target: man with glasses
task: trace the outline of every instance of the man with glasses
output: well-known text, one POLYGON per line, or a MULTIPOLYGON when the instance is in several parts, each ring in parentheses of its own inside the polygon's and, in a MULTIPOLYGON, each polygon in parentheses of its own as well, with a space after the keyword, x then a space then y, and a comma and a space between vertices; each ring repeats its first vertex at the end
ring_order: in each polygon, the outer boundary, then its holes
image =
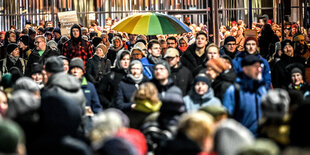
POLYGON ((236 47, 237 47, 236 44, 236 40, 233 36, 229 36, 225 38, 224 42, 224 46, 221 48, 220 53, 221 56, 225 55, 229 56, 232 59, 236 58, 235 57, 239 52, 236 47))
POLYGON ((191 72, 189 69, 181 64, 180 59, 179 51, 174 48, 168 48, 168 49, 164 57, 169 64, 169 65, 171 69, 171 77, 174 81, 175 85, 182 89, 183 96, 185 96, 190 89, 191 83, 193 79, 191 72))
POLYGON ((28 76, 30 76, 31 70, 31 65, 36 62, 43 65, 47 58, 53 56, 58 56, 59 54, 59 53, 52 50, 47 47, 46 40, 44 36, 40 35, 39 35, 35 37, 35 48, 34 48, 29 56, 28 63, 27 61, 26 74, 28 76))
POLYGON ((223 97, 223 104, 227 109, 230 115, 236 120, 246 127, 257 137, 258 126, 258 122, 262 115, 261 108, 261 102, 262 98, 267 92, 265 84, 262 78, 263 62, 261 58, 257 56, 252 54, 253 55, 247 55, 242 59, 241 66, 242 70, 238 77, 236 81, 238 83, 235 85, 231 85, 227 90, 223 97), (239 84, 239 88, 235 87, 239 84))

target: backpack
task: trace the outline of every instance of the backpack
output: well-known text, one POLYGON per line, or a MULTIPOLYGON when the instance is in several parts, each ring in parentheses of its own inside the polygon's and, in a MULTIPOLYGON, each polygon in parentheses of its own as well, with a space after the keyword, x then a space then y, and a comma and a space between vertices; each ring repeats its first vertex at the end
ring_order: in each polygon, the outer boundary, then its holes
MULTIPOLYGON (((3 61, 2 68, 1 72, 2 70, 2 75, 6 73, 8 73, 8 69, 6 65, 7 61, 7 58, 4 58, 3 61)), ((22 71, 23 75, 25 72, 25 64, 24 59, 20 58, 18 59, 21 61, 22 67, 23 68, 22 71)))

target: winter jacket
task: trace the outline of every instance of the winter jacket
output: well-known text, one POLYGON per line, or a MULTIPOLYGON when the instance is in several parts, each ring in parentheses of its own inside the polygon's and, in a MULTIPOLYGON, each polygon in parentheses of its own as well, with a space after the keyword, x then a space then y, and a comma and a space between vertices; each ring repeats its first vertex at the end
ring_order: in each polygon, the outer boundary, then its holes
POLYGON ((257 136, 258 122, 260 120, 261 116, 261 100, 264 95, 266 95, 267 91, 265 84, 263 81, 259 81, 251 79, 245 75, 243 73, 241 76, 237 78, 236 82, 238 83, 240 87, 239 92, 239 98, 236 98, 235 91, 236 89, 234 85, 231 85, 227 90, 223 97, 223 104, 227 109, 230 115, 236 120, 249 129, 253 134, 257 136), (239 101, 238 105, 235 101, 239 101))
POLYGON ((225 71, 215 78, 211 85, 214 91, 214 96, 218 98, 222 101, 223 100, 223 96, 228 88, 230 86, 235 83, 236 78, 236 74, 234 70, 232 69, 225 71))
POLYGON ((81 38, 81 28, 77 25, 76 24, 71 27, 70 35, 73 37, 63 45, 63 52, 62 50, 63 55, 67 57, 70 61, 73 58, 77 57, 81 58, 84 62, 84 66, 86 66, 88 59, 92 57, 93 52, 90 43, 81 38), (73 31, 72 33, 73 28, 75 28, 79 29, 79 33, 80 33, 78 38, 74 38, 73 35, 73 31))
POLYGON ((0 60, 0 68, 1 74, 8 73, 11 68, 13 67, 17 67, 20 71, 22 73, 24 73, 25 69, 25 60, 21 58, 18 58, 18 59, 15 64, 8 56, 7 58, 0 60))
POLYGON ((90 106, 92 111, 96 114, 102 110, 102 106, 101 106, 99 98, 96 90, 94 85, 91 82, 87 81, 85 77, 83 77, 82 80, 81 87, 83 90, 83 92, 87 101, 86 106, 90 106))
POLYGON ((179 62, 177 68, 171 68, 171 77, 173 80, 176 86, 178 86, 182 91, 184 97, 190 89, 193 78, 191 71, 186 67, 184 66, 179 62))
POLYGON ((194 45, 190 45, 186 51, 184 53, 181 58, 181 63, 185 66, 190 70, 192 71, 197 67, 207 61, 208 57, 207 59, 207 52, 205 47, 205 53, 200 57, 197 56, 195 52, 196 48, 196 44, 192 44, 194 45))
POLYGON ((59 72, 52 75, 48 80, 47 84, 46 84, 42 93, 55 92, 69 98, 74 99, 81 109, 82 114, 84 115, 85 113, 85 106, 87 102, 83 93, 82 88, 81 90, 81 85, 79 81, 76 77, 66 74, 68 73, 63 72, 59 72))
POLYGON ((164 143, 161 151, 160 154, 165 155, 197 155, 202 151, 199 145, 194 141, 189 138, 189 137, 182 133, 178 133, 174 139, 170 140, 169 140, 165 143, 164 143))
POLYGON ((236 55, 238 55, 240 53, 236 48, 235 52, 232 53, 232 52, 227 51, 225 47, 224 46, 219 50, 221 51, 219 51, 221 56, 226 55, 230 57, 232 59, 234 59, 236 55))
POLYGON ((99 56, 95 55, 93 57, 89 59, 87 65, 86 69, 86 73, 85 75, 87 79, 88 80, 94 84, 96 85, 103 77, 103 76, 107 74, 111 71, 110 66, 111 68, 111 61, 105 57, 106 58, 100 58, 99 56))
POLYGON ((221 102, 218 98, 214 96, 214 93, 212 88, 209 88, 207 92, 203 95, 201 96, 196 93, 193 89, 190 91, 189 95, 188 95, 183 98, 184 100, 185 106, 187 111, 189 112, 196 111, 202 107, 209 106, 221 106, 221 102))
POLYGON ((181 94, 182 92, 182 90, 174 84, 174 82, 171 77, 170 79, 169 77, 168 82, 166 85, 162 85, 155 79, 151 80, 152 83, 155 84, 155 85, 157 88, 160 100, 161 98, 162 100, 165 96, 167 92, 176 92, 181 94))
POLYGON ((35 49, 33 50, 29 56, 26 68, 25 74, 28 76, 30 76, 31 70, 31 65, 36 62, 40 64, 44 65, 44 64, 47 59, 48 58, 52 56, 58 56, 60 54, 59 51, 56 51, 52 50, 48 47, 46 47, 46 49, 42 55, 43 56, 40 56, 39 51, 35 49))
MULTIPOLYGON (((267 89, 270 89, 271 87, 271 73, 268 61, 258 54, 254 54, 259 57, 262 62, 263 62, 262 75, 263 80, 266 84, 267 89)), ((243 72, 241 64, 243 59, 247 54, 247 52, 240 52, 233 60, 233 66, 235 71, 238 77, 243 72)))
POLYGON ((145 76, 141 82, 137 84, 130 78, 126 76, 125 76, 119 84, 118 89, 116 93, 115 100, 115 107, 121 110, 126 111, 132 110, 131 109, 131 105, 133 104, 132 99, 133 96, 136 90, 138 89, 139 85, 149 80, 146 79, 145 76))
POLYGON ((98 85, 97 91, 100 99, 101 105, 102 103, 103 108, 107 108, 112 106, 112 103, 114 103, 116 93, 118 89, 118 86, 123 77, 127 75, 127 70, 122 68, 120 62, 120 57, 123 52, 128 52, 126 51, 122 51, 117 54, 115 65, 115 68, 112 68, 111 72, 104 76, 101 80, 98 85))
POLYGON ((151 64, 147 57, 145 57, 141 59, 140 60, 143 66, 143 75, 149 79, 149 80, 153 79, 154 68, 154 64, 152 62, 151 64))

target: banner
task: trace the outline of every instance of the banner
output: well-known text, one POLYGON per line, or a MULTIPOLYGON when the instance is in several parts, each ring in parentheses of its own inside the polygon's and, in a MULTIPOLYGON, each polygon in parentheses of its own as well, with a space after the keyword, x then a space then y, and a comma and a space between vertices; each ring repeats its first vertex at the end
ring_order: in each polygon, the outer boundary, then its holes
POLYGON ((78 20, 76 11, 70 11, 66 12, 58 12, 58 16, 61 26, 61 31, 62 35, 66 36, 70 36, 70 31, 71 27, 75 24, 78 24, 78 20))

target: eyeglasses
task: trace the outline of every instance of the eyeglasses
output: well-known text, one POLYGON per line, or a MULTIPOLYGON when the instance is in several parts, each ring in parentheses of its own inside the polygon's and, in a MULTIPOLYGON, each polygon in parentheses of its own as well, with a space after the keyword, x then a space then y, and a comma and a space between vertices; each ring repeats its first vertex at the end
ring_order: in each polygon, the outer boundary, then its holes
POLYGON ((187 44, 184 42, 180 42, 180 44, 187 44))
POLYGON ((176 44, 174 43, 173 43, 169 42, 171 43, 167 42, 168 46, 170 44, 176 44))
POLYGON ((44 41, 36 41, 35 44, 39 44, 40 43, 44 41))

